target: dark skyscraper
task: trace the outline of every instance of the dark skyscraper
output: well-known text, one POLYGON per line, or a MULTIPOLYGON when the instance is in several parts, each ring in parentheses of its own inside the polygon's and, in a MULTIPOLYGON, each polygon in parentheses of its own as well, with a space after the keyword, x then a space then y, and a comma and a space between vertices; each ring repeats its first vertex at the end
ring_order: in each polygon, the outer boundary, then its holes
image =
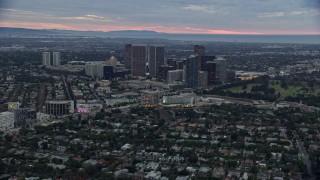
POLYGON ((166 64, 169 66, 173 66, 176 70, 177 68, 177 60, 174 58, 168 58, 166 64))
POLYGON ((200 56, 206 55, 205 54, 205 47, 200 45, 194 45, 194 54, 200 56))
POLYGON ((132 46, 131 44, 127 44, 125 45, 124 54, 124 64, 126 69, 131 69, 131 65, 132 51, 132 46))
POLYGON ((212 61, 210 61, 206 63, 206 69, 208 77, 207 80, 208 78, 208 85, 210 86, 215 84, 217 80, 216 79, 216 63, 212 61))
POLYGON ((150 45, 148 48, 148 59, 149 75, 154 78, 157 78, 159 74, 159 67, 163 65, 164 65, 164 46, 154 45, 150 45))
POLYGON ((131 54, 132 52, 131 59, 131 72, 133 76, 146 76, 146 71, 147 53, 147 46, 145 45, 132 45, 132 49, 131 54))
POLYGON ((198 86, 198 77, 199 65, 200 65, 198 57, 194 55, 193 55, 188 58, 187 57, 186 64, 186 81, 187 87, 193 88, 197 88, 198 86))
POLYGON ((111 79, 114 77, 114 67, 112 66, 103 66, 103 75, 104 79, 110 80, 111 79))
POLYGON ((216 57, 214 56, 210 56, 204 55, 206 56, 200 56, 200 67, 201 71, 206 71, 207 70, 206 63, 212 61, 214 61, 216 57))
POLYGON ((176 69, 172 66, 163 66, 165 65, 159 67, 159 73, 158 80, 160 81, 167 82, 168 75, 168 71, 173 70, 174 70, 176 69))

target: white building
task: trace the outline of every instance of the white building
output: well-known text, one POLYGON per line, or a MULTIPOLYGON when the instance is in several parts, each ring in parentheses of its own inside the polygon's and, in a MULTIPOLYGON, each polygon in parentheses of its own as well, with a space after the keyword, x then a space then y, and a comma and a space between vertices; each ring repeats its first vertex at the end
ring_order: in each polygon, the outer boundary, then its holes
POLYGON ((104 77, 104 66, 107 65, 103 62, 91 62, 93 63, 86 64, 85 67, 85 74, 91 76, 104 77))
POLYGON ((50 52, 43 52, 42 55, 42 65, 47 66, 51 66, 51 57, 50 52))
POLYGON ((85 67, 85 74, 91 76, 96 76, 97 72, 97 65, 95 64, 86 64, 85 67))
POLYGON ((271 76, 276 74, 276 69, 273 67, 269 67, 268 70, 268 75, 271 76))
POLYGON ((172 104, 191 104, 191 106, 194 102, 195 98, 194 94, 190 93, 187 93, 178 95, 170 96, 163 96, 162 103, 165 104, 169 105, 172 104))
POLYGON ((53 52, 53 64, 51 65, 55 66, 59 66, 60 64, 60 52, 53 52))
POLYGON ((14 128, 14 113, 10 112, 4 112, 0 113, 0 131, 6 131, 6 130, 14 128))

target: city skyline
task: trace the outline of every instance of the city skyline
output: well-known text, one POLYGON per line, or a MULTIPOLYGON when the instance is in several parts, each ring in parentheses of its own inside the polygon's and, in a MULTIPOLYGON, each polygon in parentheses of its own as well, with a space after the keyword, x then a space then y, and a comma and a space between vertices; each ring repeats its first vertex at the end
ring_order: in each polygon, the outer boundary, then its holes
POLYGON ((134 30, 148 30, 167 33, 190 34, 320 34, 320 27, 319 23, 320 15, 320 3, 316 0, 285 0, 281 1, 273 0, 268 1, 250 0, 245 0, 240 3, 234 0, 215 0, 183 1, 179 0, 171 1, 165 0, 160 2, 154 1, 140 0, 132 3, 128 0, 123 0, 112 3, 100 0, 92 1, 77 1, 73 0, 65 1, 58 0, 54 1, 51 0, 47 1, 33 0, 27 1, 17 0, 13 2, 8 0, 5 0, 0 2, 0 27, 11 27, 41 29, 55 29, 89 31, 103 31, 134 30))

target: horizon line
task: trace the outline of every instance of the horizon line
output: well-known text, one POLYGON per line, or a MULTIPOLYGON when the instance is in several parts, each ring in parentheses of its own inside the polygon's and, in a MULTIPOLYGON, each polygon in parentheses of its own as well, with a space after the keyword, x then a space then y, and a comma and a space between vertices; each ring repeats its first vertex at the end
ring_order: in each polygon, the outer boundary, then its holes
POLYGON ((129 29, 131 28, 126 29, 112 30, 108 31, 100 30, 89 30, 79 29, 59 28, 31 28, 27 27, 11 26, 1 26, 0 24, 0 28, 13 28, 20 29, 41 30, 54 30, 67 31, 88 32, 98 32, 105 33, 112 32, 131 31, 135 31, 139 32, 146 31, 158 33, 177 35, 250 35, 265 36, 273 35, 277 36, 278 35, 282 35, 287 36, 285 35, 292 36, 306 36, 310 35, 311 36, 316 35, 314 36, 320 35, 320 31, 319 33, 263 33, 251 32, 253 33, 247 32, 228 31, 226 30, 206 30, 202 33, 196 32, 173 32, 159 31, 148 29, 129 29))

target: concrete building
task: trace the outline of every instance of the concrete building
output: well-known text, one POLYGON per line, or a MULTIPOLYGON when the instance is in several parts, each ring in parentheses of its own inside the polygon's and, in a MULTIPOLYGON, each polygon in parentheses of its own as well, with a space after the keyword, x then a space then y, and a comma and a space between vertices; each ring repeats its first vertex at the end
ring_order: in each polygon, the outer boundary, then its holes
POLYGON ((124 64, 126 69, 131 69, 131 65, 132 51, 132 45, 130 44, 126 44, 124 50, 124 64))
POLYGON ((148 62, 149 72, 149 76, 154 78, 158 78, 159 74, 159 70, 160 66, 164 65, 164 46, 160 45, 149 45, 148 48, 148 62))
POLYGON ((22 127, 20 126, 27 127, 32 126, 37 123, 37 114, 35 109, 33 108, 19 108, 14 111, 14 121, 15 127, 22 127))
POLYGON ((61 57, 60 52, 53 52, 53 64, 51 65, 55 66, 59 66, 60 64, 60 55, 61 57))
POLYGON ((212 86, 212 85, 216 84, 217 80, 216 71, 216 63, 212 61, 210 61, 206 63, 207 78, 208 82, 208 84, 207 82, 208 86, 212 86))
POLYGON ((173 66, 172 66, 162 65, 164 66, 160 66, 159 69, 159 73, 158 80, 163 82, 167 82, 168 78, 168 72, 175 69, 173 66))
POLYGON ((74 105, 74 101, 69 101, 65 100, 67 101, 46 101, 45 104, 45 113, 48 114, 56 116, 70 115, 68 114, 74 113, 75 109, 74 105))
POLYGON ((146 72, 147 54, 147 46, 145 45, 132 45, 131 58, 131 72, 133 76, 140 76, 144 77, 146 76, 146 72))
POLYGON ((197 88, 198 86, 198 73, 200 64, 198 57, 193 55, 188 58, 187 57, 186 64, 186 83, 187 87, 192 88, 197 88))
POLYGON ((104 79, 108 79, 108 80, 113 78, 114 76, 114 69, 117 67, 110 65, 105 65, 105 63, 100 62, 96 62, 94 63, 86 64, 85 67, 85 74, 89 76, 95 77, 99 77, 104 79))
POLYGON ((195 98, 194 94, 189 93, 185 93, 185 94, 176 95, 172 96, 163 96, 162 100, 162 104, 166 105, 175 104, 188 104, 192 105, 194 102, 195 98))
POLYGON ((14 113, 10 112, 1 112, 0 115, 0 131, 4 131, 14 128, 14 113))
POLYGON ((98 68, 97 64, 86 64, 85 67, 85 74, 89 76, 97 76, 97 66, 98 68))
POLYGON ((166 59, 166 65, 171 66, 173 66, 175 70, 176 68, 177 70, 177 59, 173 58, 170 58, 166 59))
POLYGON ((42 52, 42 65, 47 66, 51 66, 51 57, 50 52, 42 52))
POLYGON ((222 58, 219 58, 215 60, 216 66, 216 76, 218 81, 222 83, 226 82, 227 68, 227 62, 226 60, 222 58))
POLYGON ((174 84, 178 81, 181 81, 182 83, 183 79, 183 70, 170 70, 172 71, 168 71, 168 76, 167 83, 170 84, 174 84))
POLYGON ((141 104, 146 107, 155 107, 159 105, 159 92, 155 91, 145 91, 143 92, 142 93, 141 100, 141 104))
POLYGON ((207 71, 207 62, 212 62, 217 58, 214 56, 202 55, 204 56, 199 56, 200 58, 200 70, 203 71, 207 71))
POLYGON ((269 67, 268 69, 268 73, 266 73, 270 76, 272 76, 276 74, 276 69, 273 67, 269 67))
POLYGON ((208 86, 208 75, 207 71, 198 71, 198 87, 205 88, 209 87, 208 86))
POLYGON ((177 61, 176 62, 177 68, 175 69, 183 69, 185 62, 183 60, 179 60, 177 61))

